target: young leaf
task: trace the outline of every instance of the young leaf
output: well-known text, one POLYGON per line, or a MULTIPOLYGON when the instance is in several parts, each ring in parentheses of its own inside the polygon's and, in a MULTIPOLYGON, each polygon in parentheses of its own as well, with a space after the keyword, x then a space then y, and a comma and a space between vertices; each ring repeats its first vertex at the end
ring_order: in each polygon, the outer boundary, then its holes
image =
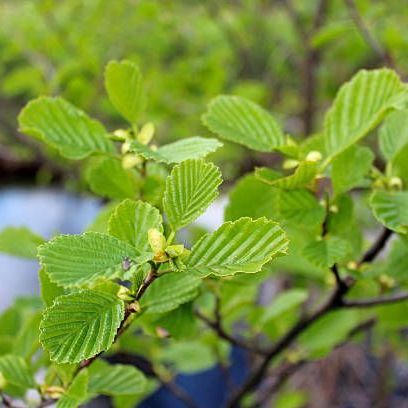
POLYGON ((145 202, 128 200, 125 200, 116 207, 109 220, 108 227, 108 233, 123 241, 128 243, 137 249, 140 253, 149 251, 148 232, 149 229, 156 229, 162 232, 163 230, 161 214, 158 209, 145 202))
POLYGON ((387 117, 379 131, 379 146, 382 153, 388 161, 392 161, 396 155, 404 146, 408 144, 408 110, 394 111, 387 117))
POLYGON ((369 173, 374 159, 374 155, 370 149, 366 147, 355 145, 353 145, 341 153, 333 160, 332 167, 332 178, 333 188, 336 195, 340 194, 358 186, 364 181, 364 177, 369 173))
POLYGON ((130 123, 135 124, 140 114, 145 109, 145 95, 143 87, 142 75, 137 65, 129 61, 112 61, 107 64, 105 71, 105 86, 110 100, 114 106, 122 116, 126 118, 130 123))
POLYGON ((284 136, 279 126, 273 117, 265 110, 258 105, 242 97, 222 95, 212 100, 208 107, 207 113, 203 115, 202 119, 204 124, 213 132, 217 134, 222 138, 248 147, 254 150, 265 152, 269 152, 285 143, 284 136))
POLYGON ((206 163, 202 160, 188 160, 173 168, 172 172, 166 181, 166 188, 163 200, 163 206, 169 221, 171 228, 175 231, 189 224, 205 211, 208 206, 214 201, 218 194, 218 187, 222 182, 220 170, 211 163, 206 163))
POLYGON ((122 167, 121 162, 117 159, 105 157, 103 159, 92 162, 88 169, 86 176, 87 177, 87 181, 92 191, 102 196, 114 199, 135 198, 138 192, 138 181, 135 173, 131 170, 127 170, 122 167))
POLYGON ((225 220, 229 221, 233 221, 244 216, 254 218, 266 217, 273 220, 277 219, 279 213, 278 206, 279 202, 280 190, 269 186, 256 178, 254 174, 246 175, 238 181, 230 192, 229 203, 225 210, 225 220), (262 197, 262 200, 255 200, 254 197, 262 197))
POLYGON ((58 400, 56 408, 76 408, 80 406, 87 398, 88 392, 88 386, 89 376, 87 370, 81 370, 74 378, 66 393, 58 400))
POLYGON ((404 234, 408 232, 408 191, 375 191, 370 198, 370 205, 377 220, 388 228, 400 233, 404 234))
POLYGON ((343 239, 333 236, 328 236, 322 239, 314 241, 309 244, 303 249, 302 254, 308 261, 317 266, 323 268, 330 268, 336 263, 344 259, 351 249, 349 242, 343 239))
POLYGON ((60 363, 76 363, 94 356, 99 353, 108 349, 112 344, 120 324, 124 317, 124 306, 122 301, 111 294, 89 290, 83 290, 56 298, 54 304, 45 311, 40 328, 40 341, 45 349, 49 352, 51 360, 60 363))
POLYGON ((323 221, 325 214, 324 208, 319 203, 312 193, 303 189, 295 190, 282 191, 280 195, 280 212, 282 217, 290 223, 297 226, 301 226, 311 228, 321 224, 323 221))
POLYGON ((109 235, 93 232, 89 232, 79 235, 62 235, 55 238, 40 247, 38 252, 41 264, 45 269, 52 281, 61 286, 66 287, 78 286, 91 283, 103 277, 108 279, 123 278, 126 273, 128 268, 124 268, 122 264, 127 259, 130 263, 139 264, 146 262, 149 258, 149 254, 141 254, 138 250, 127 243, 109 235))
POLYGON ((402 109, 408 98, 408 92, 406 86, 401 83, 399 78, 394 71, 387 69, 379 69, 370 71, 362 70, 340 89, 332 106, 325 117, 324 132, 326 152, 329 157, 334 157, 366 135, 378 125, 388 112, 394 109, 402 109))
POLYGON ((175 309, 180 305, 190 301, 198 296, 198 289, 201 284, 201 280, 197 277, 192 275, 187 272, 176 272, 163 275, 151 285, 142 298, 140 303, 143 310, 146 310, 146 313, 164 313, 175 309))
POLYGON ((213 275, 222 276, 232 275, 239 272, 251 273, 255 273, 261 270, 263 265, 286 251, 288 242, 284 232, 275 222, 262 218, 255 220, 248 218, 242 218, 234 222, 228 222, 222 225, 219 229, 212 233, 206 234, 193 246, 191 254, 186 263, 187 269, 203 277, 213 274, 213 275))
POLYGON ((23 227, 8 227, 0 232, 0 251, 10 255, 24 258, 35 259, 37 252, 37 247, 43 243, 44 243, 44 239, 27 228, 23 227))
POLYGON ((148 146, 142 144, 137 141, 132 141, 130 147, 130 151, 137 153, 146 159, 169 164, 182 162, 189 159, 197 159, 202 158, 215 151, 223 145, 218 140, 211 138, 204 138, 196 136, 191 138, 183 139, 177 141, 160 147, 158 149, 154 150, 148 146))
POLYGON ((122 365, 118 364, 113 366, 103 362, 97 361, 89 369, 90 376, 89 381, 88 393, 96 395, 100 394, 112 396, 138 394, 144 392, 147 385, 146 379, 142 372, 130 365, 122 365))
POLYGON ((31 388, 35 388, 35 383, 33 378, 33 374, 30 370, 26 362, 22 357, 13 354, 9 354, 0 357, 0 372, 8 384, 26 389, 31 388))
POLYGON ((274 187, 285 189, 296 189, 306 187, 313 181, 317 174, 318 170, 318 163, 314 161, 308 161, 306 160, 301 162, 293 174, 285 177, 280 177, 271 179, 269 171, 270 169, 261 168, 257 168, 255 172, 256 178, 265 183, 274 187))
POLYGON ((82 159, 93 153, 102 152, 114 152, 114 146, 107 136, 107 132, 99 122, 88 117, 85 113, 68 102, 61 98, 41 97, 27 104, 21 112, 18 119, 21 132, 34 137, 41 139, 47 144, 58 150, 61 155, 69 159, 82 159))
POLYGON ((55 298, 65 294, 65 290, 52 281, 51 280, 48 274, 45 270, 45 268, 40 268, 39 273, 40 291, 41 297, 44 303, 47 307, 51 306, 55 298))

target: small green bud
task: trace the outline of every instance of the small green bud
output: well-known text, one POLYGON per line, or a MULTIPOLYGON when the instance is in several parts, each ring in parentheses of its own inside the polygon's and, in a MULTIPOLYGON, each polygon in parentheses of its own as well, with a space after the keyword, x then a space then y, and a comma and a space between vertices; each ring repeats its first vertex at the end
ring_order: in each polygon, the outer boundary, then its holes
POLYGON ((117 293, 117 297, 122 300, 125 301, 129 301, 133 299, 131 295, 131 293, 129 289, 121 285, 117 293))
POLYGON ((381 287, 382 288, 386 290, 389 289, 393 288, 395 285, 395 279, 386 274, 382 274, 381 276, 380 274, 378 281, 381 287))
POLYGON ((155 128, 153 123, 149 122, 144 125, 140 131, 137 136, 137 140, 141 143, 145 145, 149 144, 153 137, 155 132, 155 128))
POLYGON ((337 214, 339 210, 337 205, 331 205, 329 209, 330 211, 331 212, 335 214, 337 214))
POLYGON ((322 154, 318 151, 311 151, 307 154, 306 159, 306 161, 317 162, 321 160, 322 160, 322 154))
POLYGON ((175 258, 183 254, 184 252, 184 245, 180 244, 176 244, 178 245, 171 245, 166 248, 165 251, 171 258, 175 258))
POLYGON ((139 155, 131 153, 126 153, 122 158, 122 167, 125 169, 130 169, 135 167, 143 163, 143 158, 139 155))
POLYGON ((121 152, 123 155, 129 152, 130 148, 130 142, 131 141, 127 140, 122 144, 121 148, 121 152))

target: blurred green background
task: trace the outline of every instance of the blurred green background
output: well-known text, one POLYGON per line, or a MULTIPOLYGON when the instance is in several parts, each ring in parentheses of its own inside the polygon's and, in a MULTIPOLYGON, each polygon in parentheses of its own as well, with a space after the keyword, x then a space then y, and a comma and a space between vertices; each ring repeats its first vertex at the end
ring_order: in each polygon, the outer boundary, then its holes
MULTIPOLYGON (((155 122, 159 141, 166 141, 194 135, 205 135, 206 131, 199 120, 211 98, 221 93, 238 94, 254 100, 273 112, 288 132, 300 138, 320 129, 320 119, 339 86, 359 69, 388 65, 398 69, 402 76, 408 70, 408 31, 404 29, 408 22, 408 14, 397 0, 309 0, 233 0, 227 1, 159 0, 1 0, 0 7, 0 177, 5 181, 47 182, 68 172, 61 160, 18 133, 16 116, 24 104, 41 94, 61 95, 94 116, 104 121, 109 129, 124 126, 106 98, 103 85, 103 70, 108 60, 125 58, 138 62, 144 74, 149 100, 144 119, 155 122)), ((271 159, 246 152, 240 147, 228 145, 212 158, 223 167, 224 177, 231 180, 254 166, 271 159)))

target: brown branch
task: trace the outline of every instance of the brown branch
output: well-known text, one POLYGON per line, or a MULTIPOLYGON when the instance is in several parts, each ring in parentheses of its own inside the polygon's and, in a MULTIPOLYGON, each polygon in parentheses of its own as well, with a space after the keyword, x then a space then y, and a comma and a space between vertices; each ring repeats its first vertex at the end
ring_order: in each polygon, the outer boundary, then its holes
MULTIPOLYGON (((355 283, 353 279, 342 280, 338 277, 341 283, 337 285, 335 289, 326 301, 318 308, 313 312, 300 318, 296 324, 275 344, 271 348, 263 360, 248 376, 246 380, 242 385, 231 397, 226 407, 235 408, 240 406, 240 401, 260 383, 268 369, 270 363, 283 351, 292 344, 292 343, 299 335, 322 317, 344 306, 345 302, 344 297, 355 283)), ((368 251, 363 256, 360 263, 374 260, 385 246, 387 241, 392 234, 387 230, 387 232, 383 231, 379 237, 368 251)), ((338 274, 336 267, 333 271, 338 274)))
POLYGON ((366 308, 397 303, 403 301, 408 300, 408 292, 401 292, 403 293, 398 293, 386 296, 380 296, 375 298, 358 300, 343 300, 343 307, 350 308, 366 308))
POLYGON ((366 252, 362 257, 358 264, 360 265, 364 263, 372 262, 379 254, 385 246, 387 242, 394 232, 384 227, 383 231, 381 233, 374 243, 373 244, 366 252))
POLYGON ((225 340, 231 344, 238 347, 249 351, 252 353, 261 355, 265 356, 267 354, 266 351, 261 349, 254 345, 248 343, 242 340, 236 338, 225 331, 222 326, 220 321, 218 320, 213 321, 200 312, 201 311, 196 310, 195 313, 197 317, 201 320, 210 328, 221 338, 225 340))

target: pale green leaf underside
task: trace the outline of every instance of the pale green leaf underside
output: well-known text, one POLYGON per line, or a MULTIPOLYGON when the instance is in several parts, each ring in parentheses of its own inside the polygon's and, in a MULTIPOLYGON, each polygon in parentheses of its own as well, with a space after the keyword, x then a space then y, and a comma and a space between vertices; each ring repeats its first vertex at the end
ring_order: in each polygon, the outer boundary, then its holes
POLYGON ((189 138, 182 139, 172 143, 162 146, 155 150, 151 149, 151 148, 136 141, 131 142, 131 151, 139 154, 146 159, 169 164, 176 163, 180 163, 183 161, 190 159, 197 159, 202 158, 215 151, 222 146, 222 143, 215 139, 211 138, 204 138, 197 136, 189 138))
POLYGON ((332 167, 332 183, 335 194, 337 195, 357 187, 363 183, 365 177, 369 173, 374 159, 374 155, 370 149, 363 146, 354 145, 351 146, 340 154, 333 160, 332 167))
POLYGON ((0 251, 9 255, 32 259, 36 259, 37 247, 43 243, 44 243, 44 239, 27 228, 25 227, 8 227, 0 232, 0 251))
POLYGON ((362 70, 340 89, 331 108, 326 115, 324 125, 324 135, 326 152, 329 158, 338 154, 365 136, 378 125, 387 113, 394 109, 402 109, 408 98, 408 91, 394 71, 387 69, 379 69, 370 71, 362 70))
POLYGON ((317 240, 309 244, 303 249, 302 254, 308 261, 317 266, 323 268, 327 268, 331 267, 336 263, 344 259, 345 256, 350 252, 351 248, 349 242, 343 239, 333 236, 329 236, 319 240, 317 240))
POLYGON ((290 190, 282 191, 280 195, 279 207, 281 216, 290 223, 296 226, 302 226, 310 228, 314 227, 322 223, 325 215, 324 208, 321 206, 316 198, 310 191, 302 189, 298 189, 294 190, 290 190))
POLYGON ((90 376, 88 389, 88 393, 96 395, 100 394, 112 396, 123 395, 130 395, 142 393, 146 388, 147 385, 146 378, 141 371, 134 367, 129 365, 120 365, 122 364, 109 365, 105 363, 99 364, 99 362, 90 368, 90 376))
POLYGON ((45 311, 40 328, 40 340, 44 348, 49 352, 51 360, 61 363, 76 363, 94 356, 100 352, 106 350, 111 346, 124 315, 124 307, 123 302, 111 294, 88 290, 84 290, 58 297, 52 306, 45 311))
POLYGON ((278 207, 280 194, 280 190, 271 187, 257 179, 254 174, 248 174, 241 178, 235 185, 231 191, 229 197, 229 203, 225 210, 225 221, 233 221, 243 217, 249 217, 254 218, 266 217, 270 219, 275 219, 278 215, 278 207), (254 197, 262 197, 262 200, 255 200, 254 197))
POLYGON ((393 192, 389 191, 375 191, 370 198, 370 205, 376 218, 384 225, 388 228, 400 233, 408 233, 408 191, 397 191, 393 192))
POLYGON ((128 243, 134 247, 141 253, 150 250, 148 239, 148 230, 154 228, 163 231, 162 221, 162 217, 158 209, 145 202, 128 200, 125 200, 116 207, 111 216, 108 223, 108 233, 117 238, 128 243))
POLYGON ((140 303, 143 310, 147 313, 164 313, 173 310, 179 306, 194 299, 198 294, 198 289, 201 284, 201 279, 187 272, 176 272, 163 275, 151 285, 142 298, 140 303))
POLYGON ((260 271, 263 265, 279 255, 286 252, 288 243, 285 233, 275 222, 262 218, 255 220, 248 218, 242 218, 234 222, 228 222, 224 224, 216 231, 205 235, 193 246, 191 254, 186 263, 187 270, 203 277, 211 274, 221 276, 232 275, 239 272, 254 273, 260 271))
POLYGON ((211 163, 206 163, 202 160, 188 160, 174 167, 170 175, 166 181, 166 187, 163 200, 163 206, 171 227, 175 231, 189 224, 202 214, 218 195, 218 187, 222 182, 220 170, 211 163))
POLYGON ((242 97, 222 95, 217 97, 209 104, 207 113, 203 115, 203 122, 210 130, 226 140, 241 144, 255 150, 265 152, 269 152, 285 143, 284 136, 279 126, 273 117, 265 110, 255 103, 242 97))
POLYGON ((81 159, 86 157, 93 153, 108 152, 114 152, 114 146, 107 136, 107 132, 99 122, 88 117, 85 113, 68 102, 61 98, 41 97, 27 104, 21 112, 18 119, 21 132, 33 136, 42 140, 47 144, 58 150, 61 155, 70 159, 81 159))
POLYGON ((122 167, 120 160, 113 158, 106 158, 96 160, 90 164, 86 175, 87 181, 92 191, 101 196, 114 199, 135 198, 138 192, 138 184, 136 176, 133 172, 133 170, 127 170, 122 167))
POLYGON ((35 387, 35 383, 33 377, 33 375, 28 366, 26 362, 22 357, 11 354, 0 356, 0 372, 4 378, 9 384, 26 389, 35 387))
POLYGON ((127 271, 122 268, 122 262, 126 259, 136 264, 145 263, 148 259, 150 254, 142 254, 129 244, 112 236, 95 232, 88 232, 80 235, 62 235, 55 238, 40 247, 38 251, 41 265, 44 267, 51 280, 61 286, 66 287, 78 286, 91 283, 101 278, 111 279, 124 277, 127 271))
POLYGON ((280 177, 276 178, 275 175, 273 178, 269 177, 269 173, 264 170, 270 170, 263 168, 257 168, 255 172, 256 178, 263 182, 267 184, 278 188, 287 189, 296 189, 306 187, 313 181, 317 174, 318 170, 318 163, 311 161, 302 161, 292 174, 285 177, 280 177))
POLYGON ((137 65, 129 61, 112 61, 107 64, 105 71, 105 86, 110 100, 119 113, 131 123, 135 124, 140 114, 144 109, 146 101, 143 86, 143 80, 142 75, 137 65))
POLYGON ((391 161, 404 146, 408 144, 408 110, 394 111, 387 117, 379 131, 379 146, 382 153, 387 160, 391 161))

